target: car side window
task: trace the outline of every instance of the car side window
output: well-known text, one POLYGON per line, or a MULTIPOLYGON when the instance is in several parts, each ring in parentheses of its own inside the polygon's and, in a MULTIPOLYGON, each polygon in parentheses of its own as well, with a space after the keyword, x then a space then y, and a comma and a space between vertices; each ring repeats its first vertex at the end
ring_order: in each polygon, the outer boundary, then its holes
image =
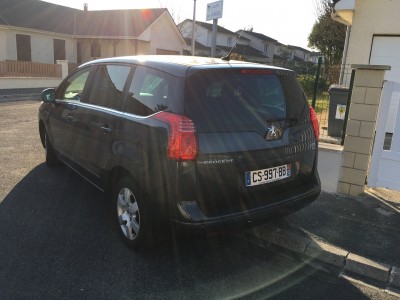
POLYGON ((142 66, 138 66, 136 70, 131 84, 129 90, 127 99, 125 105, 124 111, 133 114, 143 116, 147 116, 157 112, 167 110, 169 106, 169 102, 171 90, 171 84, 173 81, 170 75, 160 71, 142 66))
POLYGON ((97 68, 90 93, 88 101, 89 103, 113 109, 120 109, 123 102, 123 90, 131 68, 130 66, 116 65, 102 65, 97 68))
POLYGON ((64 92, 61 96, 62 99, 67 100, 71 100, 80 101, 81 99, 85 84, 88 78, 90 68, 86 68, 77 72, 67 79, 64 92))

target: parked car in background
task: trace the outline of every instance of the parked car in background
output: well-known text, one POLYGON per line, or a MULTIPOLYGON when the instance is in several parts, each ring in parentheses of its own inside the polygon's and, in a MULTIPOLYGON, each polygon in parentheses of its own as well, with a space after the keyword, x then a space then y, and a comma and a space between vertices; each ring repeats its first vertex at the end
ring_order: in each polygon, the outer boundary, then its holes
POLYGON ((178 56, 138 56, 96 60, 82 65, 55 89, 48 89, 43 92, 43 102, 39 110, 39 130, 42 143, 46 150, 46 163, 51 167, 63 162, 102 191, 110 191, 115 218, 123 240, 133 248, 152 245, 157 239, 157 233, 170 222, 177 228, 196 232, 211 231, 252 222, 259 223, 297 210, 307 205, 317 198, 320 192, 320 180, 317 172, 318 122, 314 111, 308 104, 294 72, 269 66, 209 58, 178 56))

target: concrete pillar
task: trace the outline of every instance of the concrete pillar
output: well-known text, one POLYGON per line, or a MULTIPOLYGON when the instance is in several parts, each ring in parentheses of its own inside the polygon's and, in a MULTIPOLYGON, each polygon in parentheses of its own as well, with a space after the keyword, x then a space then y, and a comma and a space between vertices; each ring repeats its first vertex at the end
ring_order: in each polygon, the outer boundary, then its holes
POLYGON ((57 60, 56 63, 60 65, 61 65, 61 77, 64 79, 68 74, 69 73, 68 62, 67 60, 57 60))
POLYGON ((390 70, 390 66, 358 65, 352 65, 356 70, 350 105, 348 122, 347 124, 345 141, 343 151, 337 192, 343 194, 357 196, 363 193, 371 155, 375 133, 376 123, 380 100, 381 93, 383 86, 385 70, 390 70))

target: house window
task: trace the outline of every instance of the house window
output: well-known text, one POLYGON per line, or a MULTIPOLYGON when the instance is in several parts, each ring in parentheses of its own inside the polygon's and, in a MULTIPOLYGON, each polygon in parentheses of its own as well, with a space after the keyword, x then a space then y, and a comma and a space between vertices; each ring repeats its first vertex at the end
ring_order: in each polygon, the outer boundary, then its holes
POLYGON ((228 37, 227 41, 227 45, 230 46, 232 46, 232 37, 228 37))
POLYGON ((31 56, 31 37, 28 35, 17 34, 16 36, 17 56, 17 60, 20 61, 32 61, 31 56))
POLYGON ((66 60, 66 59, 65 40, 54 39, 53 41, 54 51, 54 62, 55 64, 57 60, 66 60))
POLYGON ((268 51, 268 45, 266 44, 264 44, 264 53, 266 54, 268 51))
POLYGON ((101 48, 99 43, 97 42, 93 42, 91 45, 91 57, 101 57, 101 48))

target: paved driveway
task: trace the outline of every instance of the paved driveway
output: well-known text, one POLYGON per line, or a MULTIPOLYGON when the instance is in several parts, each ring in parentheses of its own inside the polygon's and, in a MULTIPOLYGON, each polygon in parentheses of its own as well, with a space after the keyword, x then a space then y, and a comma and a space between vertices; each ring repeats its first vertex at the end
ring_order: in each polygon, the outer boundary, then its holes
POLYGON ((229 235, 223 237, 170 240, 149 251, 137 252, 128 249, 118 238, 111 222, 108 202, 101 193, 65 167, 49 168, 44 164, 44 155, 37 131, 37 102, 0 103, 0 294, 2 299, 69 299, 73 298, 186 299, 231 299, 241 297, 245 299, 339 299, 396 299, 383 291, 338 278, 335 270, 330 270, 312 261, 304 262, 293 257, 262 249, 250 243, 246 243, 229 235))

